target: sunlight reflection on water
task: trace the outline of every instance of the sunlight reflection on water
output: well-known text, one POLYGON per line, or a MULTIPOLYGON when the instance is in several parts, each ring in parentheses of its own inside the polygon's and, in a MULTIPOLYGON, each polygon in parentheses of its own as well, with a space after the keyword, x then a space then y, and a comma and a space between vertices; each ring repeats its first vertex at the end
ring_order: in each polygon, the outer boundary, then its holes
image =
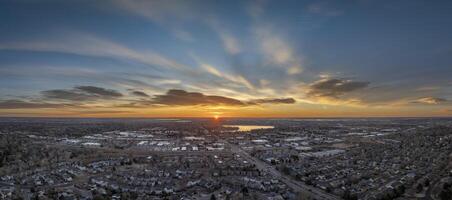
POLYGON ((259 129, 271 129, 275 127, 273 126, 268 126, 252 125, 223 125, 223 127, 235 127, 233 128, 237 127, 238 129, 238 131, 249 131, 259 129))

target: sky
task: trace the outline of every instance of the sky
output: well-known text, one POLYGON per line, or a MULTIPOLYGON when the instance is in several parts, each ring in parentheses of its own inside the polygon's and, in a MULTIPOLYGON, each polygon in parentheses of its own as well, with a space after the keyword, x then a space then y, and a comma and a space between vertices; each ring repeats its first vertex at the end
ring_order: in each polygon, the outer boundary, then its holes
POLYGON ((58 1, 54 0, 6 0, 0 2, 0 117, 215 117, 417 117, 452 116, 452 1, 410 0, 285 0, 279 1, 263 0, 259 1, 157 0, 58 1))

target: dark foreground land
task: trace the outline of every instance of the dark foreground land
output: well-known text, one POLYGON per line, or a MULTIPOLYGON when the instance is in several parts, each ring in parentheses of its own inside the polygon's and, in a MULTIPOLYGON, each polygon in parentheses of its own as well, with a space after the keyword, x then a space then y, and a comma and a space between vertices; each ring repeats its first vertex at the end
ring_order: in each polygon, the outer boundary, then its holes
POLYGON ((435 118, 319 119, 223 119, 219 120, 201 119, 60 119, 0 118, 0 199, 419 199, 452 200, 452 118, 435 118), (224 124, 264 126, 268 129, 257 129, 249 131, 241 131, 233 127, 223 127, 224 124))

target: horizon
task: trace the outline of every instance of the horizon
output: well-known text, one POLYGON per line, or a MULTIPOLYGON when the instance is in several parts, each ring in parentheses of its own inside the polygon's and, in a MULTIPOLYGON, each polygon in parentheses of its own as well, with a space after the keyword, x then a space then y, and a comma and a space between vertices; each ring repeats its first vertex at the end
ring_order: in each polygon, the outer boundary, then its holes
POLYGON ((302 120, 321 119, 360 119, 364 120, 371 119, 448 119, 452 118, 451 116, 443 116, 421 117, 411 117, 407 116, 391 117, 371 117, 373 116, 367 117, 221 117, 215 118, 214 116, 210 117, 76 117, 78 116, 72 117, 45 117, 41 116, 35 117, 18 117, 0 116, 0 119, 64 119, 107 119, 105 120, 112 119, 117 119, 132 120, 137 119, 164 120, 168 120, 191 119, 199 119, 217 121, 228 120, 233 119, 242 120, 287 120, 298 119, 302 120))
POLYGON ((366 118, 452 118, 452 61, 449 56, 452 51, 452 2, 415 0, 389 1, 362 0, 348 1, 311 0, 307 1, 225 1, 215 2, 195 0, 183 1, 144 1, 140 0, 84 1, 64 1, 44 0, 40 1, 4 1, 0 3, 0 118, 132 118, 281 119, 366 118))

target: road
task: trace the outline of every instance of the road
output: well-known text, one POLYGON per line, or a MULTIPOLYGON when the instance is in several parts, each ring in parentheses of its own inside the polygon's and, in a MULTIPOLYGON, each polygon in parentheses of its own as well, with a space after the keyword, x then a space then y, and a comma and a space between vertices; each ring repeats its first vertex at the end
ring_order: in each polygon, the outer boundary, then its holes
POLYGON ((327 193, 320 189, 313 187, 307 185, 301 182, 293 180, 290 176, 283 174, 271 165, 260 160, 250 155, 239 147, 226 141, 223 141, 230 146, 232 152, 237 154, 244 158, 249 162, 254 164, 259 169, 267 172, 273 176, 278 178, 279 180, 283 182, 295 191, 299 192, 302 194, 306 194, 314 199, 323 200, 337 200, 342 199, 334 195, 327 193))
MULTIPOLYGON (((230 143, 228 141, 218 138, 217 138, 219 142, 221 142, 229 146, 231 152, 240 155, 240 156, 256 166, 259 169, 268 173, 274 177, 278 179, 284 183, 295 191, 310 197, 317 200, 340 200, 341 198, 317 188, 307 185, 302 182, 296 181, 291 177, 284 174, 280 172, 271 165, 260 160, 250 155, 245 151, 238 146, 230 143)), ((167 151, 169 152, 159 151, 155 152, 153 151, 138 149, 134 149, 131 151, 124 154, 133 153, 133 155, 152 155, 153 152, 159 155, 179 155, 183 156, 190 155, 202 155, 204 156, 208 154, 216 155, 228 152, 226 151, 189 151, 177 152, 167 151)))

